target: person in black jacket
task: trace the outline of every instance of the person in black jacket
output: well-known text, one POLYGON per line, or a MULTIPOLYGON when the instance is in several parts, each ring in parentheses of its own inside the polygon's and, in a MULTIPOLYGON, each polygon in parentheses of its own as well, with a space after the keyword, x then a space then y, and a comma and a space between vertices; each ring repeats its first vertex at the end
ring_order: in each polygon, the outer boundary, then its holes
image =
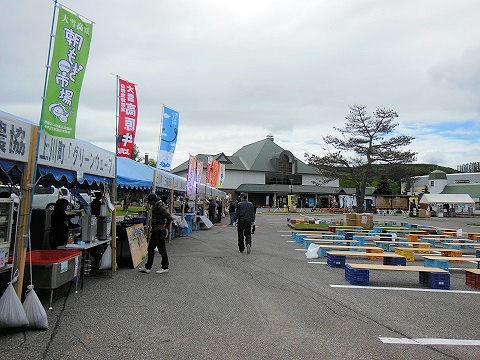
POLYGON ((236 207, 234 202, 232 201, 230 201, 229 206, 229 211, 230 223, 229 225, 233 226, 235 222, 235 215, 236 207))
POLYGON ((216 217, 216 203, 214 199, 212 198, 209 203, 208 208, 209 218, 213 225, 215 223, 216 217))
POLYGON ((78 225, 72 223, 70 219, 78 215, 77 214, 67 215, 66 210, 69 204, 68 200, 61 198, 56 201, 54 209, 51 216, 50 244, 51 248, 54 249, 59 246, 66 245, 68 240, 69 233, 69 229, 79 227, 78 225))
POLYGON ((147 203, 152 206, 151 220, 151 234, 148 246, 148 257, 145 266, 139 269, 140 272, 146 273, 150 273, 153 264, 155 248, 157 248, 162 258, 160 270, 156 271, 157 274, 167 273, 169 270, 169 263, 166 248, 165 240, 168 228, 173 219, 166 209, 162 200, 159 200, 155 194, 153 192, 147 196, 147 203))
POLYGON ((255 214, 253 204, 247 200, 247 195, 243 192, 240 197, 241 201, 237 204, 236 209, 237 228, 238 242, 239 251, 243 252, 246 245, 248 255, 251 251, 251 234, 252 224, 255 220, 255 214))

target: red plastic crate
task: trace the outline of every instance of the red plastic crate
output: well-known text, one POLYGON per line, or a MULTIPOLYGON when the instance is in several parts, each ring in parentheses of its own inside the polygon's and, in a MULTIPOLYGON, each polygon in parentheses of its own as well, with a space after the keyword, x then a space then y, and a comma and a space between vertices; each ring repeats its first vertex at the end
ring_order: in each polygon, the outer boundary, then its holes
POLYGON ((468 271, 466 271, 466 279, 465 283, 466 285, 471 286, 475 288, 480 289, 480 274, 478 274, 468 271))

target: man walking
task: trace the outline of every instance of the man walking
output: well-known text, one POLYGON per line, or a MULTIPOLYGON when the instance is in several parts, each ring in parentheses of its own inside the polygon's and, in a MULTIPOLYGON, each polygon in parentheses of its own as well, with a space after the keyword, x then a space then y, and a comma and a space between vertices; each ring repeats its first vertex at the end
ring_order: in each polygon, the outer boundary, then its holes
POLYGON ((241 201, 237 205, 235 214, 237 221, 237 227, 238 243, 239 251, 243 252, 246 245, 248 255, 251 251, 251 232, 252 224, 255 220, 255 214, 253 204, 247 200, 247 196, 244 192, 240 195, 241 201))
POLYGON ((209 219, 214 225, 216 218, 216 203, 214 199, 212 198, 209 203, 208 207, 209 219))
POLYGON ((156 271, 157 274, 168 273, 169 265, 165 242, 167 231, 167 229, 172 221, 172 218, 166 209, 162 201, 161 202, 153 192, 147 196, 147 203, 152 206, 151 219, 151 233, 150 240, 148 244, 148 258, 145 267, 139 269, 140 272, 146 273, 150 273, 153 264, 155 247, 157 247, 162 258, 161 265, 161 270, 156 271))

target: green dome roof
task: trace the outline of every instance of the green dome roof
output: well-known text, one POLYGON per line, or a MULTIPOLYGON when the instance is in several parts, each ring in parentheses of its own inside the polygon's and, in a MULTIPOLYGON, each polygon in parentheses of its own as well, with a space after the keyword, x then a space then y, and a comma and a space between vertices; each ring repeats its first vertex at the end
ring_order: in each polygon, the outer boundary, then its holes
POLYGON ((446 173, 440 170, 433 170, 429 175, 428 179, 431 180, 437 180, 435 179, 442 180, 447 180, 447 178, 446 173))

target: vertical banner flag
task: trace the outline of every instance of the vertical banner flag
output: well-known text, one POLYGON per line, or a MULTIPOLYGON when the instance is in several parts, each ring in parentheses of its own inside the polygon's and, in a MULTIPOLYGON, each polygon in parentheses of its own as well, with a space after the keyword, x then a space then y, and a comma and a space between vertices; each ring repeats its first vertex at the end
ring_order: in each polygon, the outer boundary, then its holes
POLYGON ((207 166, 206 175, 206 179, 205 183, 208 184, 212 183, 211 182, 212 166, 213 158, 212 156, 208 156, 207 159, 207 166))
POLYGON ((190 155, 189 159, 188 168, 187 178, 186 189, 186 193, 187 197, 191 197, 191 196, 195 195, 195 187, 196 167, 196 157, 191 155, 190 155))
POLYGON ((225 176, 225 164, 221 164, 220 162, 219 169, 219 173, 217 185, 218 188, 222 187, 224 182, 225 176))
POLYGON ((61 7, 58 13, 55 39, 42 112, 40 124, 41 128, 51 135, 66 138, 75 138, 76 120, 80 93, 88 57, 93 27, 92 23, 83 21, 80 17, 61 7))
POLYGON ((211 182, 210 184, 214 187, 216 187, 218 181, 219 173, 219 167, 220 163, 216 160, 214 160, 212 164, 211 182))
POLYGON ((170 170, 174 152, 175 150, 178 132, 179 118, 179 113, 176 111, 165 106, 163 108, 162 130, 161 132, 158 153, 157 164, 157 168, 162 169, 168 171, 170 170))
POLYGON ((117 156, 130 158, 133 152, 138 116, 138 105, 135 84, 129 82, 119 78, 118 95, 118 119, 117 150, 117 156))
POLYGON ((203 162, 201 161, 197 161, 196 166, 196 176, 197 192, 198 196, 200 193, 200 188, 201 180, 203 173, 203 162))

